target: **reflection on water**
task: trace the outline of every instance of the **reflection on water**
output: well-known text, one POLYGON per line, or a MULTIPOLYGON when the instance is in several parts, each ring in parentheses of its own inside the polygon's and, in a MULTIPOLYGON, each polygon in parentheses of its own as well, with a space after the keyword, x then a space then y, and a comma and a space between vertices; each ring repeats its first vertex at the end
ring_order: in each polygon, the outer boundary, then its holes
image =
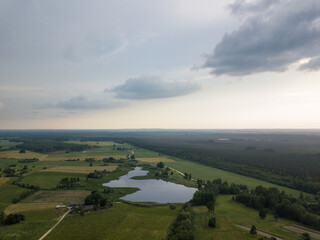
POLYGON ((182 185, 155 179, 139 180, 131 179, 132 177, 139 176, 143 176, 147 175, 148 171, 141 170, 141 167, 136 167, 135 169, 129 172, 125 175, 120 177, 119 180, 114 180, 102 185, 112 187, 126 187, 139 188, 140 190, 134 193, 125 196, 120 199, 131 201, 138 202, 146 202, 169 203, 181 203, 186 202, 190 200, 197 189, 193 188, 186 187, 182 185))

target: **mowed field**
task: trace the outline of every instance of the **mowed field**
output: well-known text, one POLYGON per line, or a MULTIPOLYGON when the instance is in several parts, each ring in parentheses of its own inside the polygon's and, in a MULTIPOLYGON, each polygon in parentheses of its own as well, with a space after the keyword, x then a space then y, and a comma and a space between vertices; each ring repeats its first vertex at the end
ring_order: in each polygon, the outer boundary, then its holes
POLYGON ((19 213, 31 211, 37 211, 47 209, 51 209, 51 210, 55 209, 56 205, 58 205, 61 203, 57 202, 52 202, 48 203, 20 203, 12 204, 7 207, 4 212, 7 215, 13 213, 19 213))
POLYGON ((271 215, 267 215, 265 221, 258 216, 258 211, 244 206, 244 205, 231 201, 232 195, 220 195, 217 200, 215 210, 215 214, 217 223, 217 227, 214 229, 208 227, 208 222, 209 218, 207 209, 205 206, 197 207, 192 207, 195 213, 194 222, 194 226, 196 239, 207 240, 231 240, 238 239, 236 240, 258 239, 263 236, 258 235, 254 237, 250 235, 249 231, 248 231, 235 227, 235 225, 242 225, 251 228, 252 224, 256 226, 258 230, 287 240, 298 239, 299 235, 289 231, 284 228, 286 226, 290 226, 295 222, 280 218, 276 219, 271 215))
POLYGON ((62 191, 49 191, 41 190, 21 201, 21 203, 48 203, 57 202, 60 204, 66 204, 69 202, 77 202, 84 201, 85 197, 87 197, 90 193, 90 191, 84 191, 74 190, 70 191, 66 190, 62 191))
POLYGON ((155 163, 160 162, 174 162, 174 160, 168 157, 155 157, 153 158, 136 158, 136 160, 143 162, 155 163))
POLYGON ((40 160, 45 158, 47 155, 34 152, 28 151, 25 152, 27 153, 19 153, 19 150, 11 150, 7 151, 1 151, 0 154, 0 158, 9 159, 13 158, 14 159, 31 159, 36 158, 40 160))
POLYGON ((118 167, 116 166, 59 166, 57 167, 49 168, 41 171, 44 172, 53 172, 72 173, 86 173, 86 174, 94 172, 95 170, 99 171, 103 171, 105 170, 109 172, 115 171, 114 170, 118 167))
POLYGON ((168 205, 156 207, 142 207, 130 205, 122 203, 116 203, 114 207, 110 209, 87 213, 83 216, 75 215, 68 215, 63 221, 63 223, 58 225, 46 238, 46 240, 52 240, 85 239, 99 239, 129 240, 160 240, 166 238, 168 228, 177 216, 178 208, 174 210, 171 210, 168 205))
MULTIPOLYGON (((193 178, 197 179, 208 180, 212 180, 220 177, 224 181, 228 181, 230 185, 232 183, 243 184, 247 185, 249 189, 253 189, 257 186, 262 185, 266 187, 276 187, 281 191, 285 191, 286 193, 295 197, 299 197, 300 191, 293 189, 281 186, 264 181, 249 177, 222 170, 193 162, 174 158, 176 160, 173 162, 167 162, 166 165, 176 169, 184 173, 184 172, 191 173, 193 178)), ((306 195, 311 195, 306 193, 306 195)))
POLYGON ((80 179, 84 179, 86 178, 86 174, 82 173, 76 173, 56 172, 49 172, 39 171, 41 172, 36 172, 25 176, 21 182, 26 184, 38 186, 42 189, 51 189, 55 188, 57 184, 62 178, 67 178, 65 177, 71 178, 71 177, 75 178, 79 177, 80 179))

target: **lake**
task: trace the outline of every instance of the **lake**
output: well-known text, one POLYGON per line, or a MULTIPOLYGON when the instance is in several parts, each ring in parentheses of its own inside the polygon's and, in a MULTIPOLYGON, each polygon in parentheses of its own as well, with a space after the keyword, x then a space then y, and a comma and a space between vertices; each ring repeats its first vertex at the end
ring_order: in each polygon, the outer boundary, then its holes
POLYGON ((192 188, 182 185, 155 179, 150 179, 138 180, 132 179, 132 177, 139 176, 146 176, 149 172, 144 170, 140 167, 135 167, 135 169, 120 177, 119 180, 113 180, 107 183, 104 183, 103 186, 114 187, 126 187, 139 188, 140 190, 134 193, 129 194, 121 198, 121 199, 129 201, 138 202, 146 202, 169 203, 183 203, 189 201, 197 190, 196 188, 192 188))

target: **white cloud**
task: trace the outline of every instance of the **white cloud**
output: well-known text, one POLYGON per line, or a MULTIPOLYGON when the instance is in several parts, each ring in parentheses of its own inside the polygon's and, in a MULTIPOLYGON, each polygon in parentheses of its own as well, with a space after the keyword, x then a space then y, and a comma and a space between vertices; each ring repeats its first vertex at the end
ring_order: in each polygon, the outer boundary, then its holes
POLYGON ((153 99, 168 98, 186 95, 198 91, 201 87, 196 83, 188 81, 179 81, 181 82, 173 81, 168 81, 163 79, 159 77, 149 76, 140 76, 142 77, 128 79, 125 83, 119 85, 110 90, 111 89, 106 89, 105 92, 111 92, 115 93, 117 98, 141 100, 146 99, 153 99))

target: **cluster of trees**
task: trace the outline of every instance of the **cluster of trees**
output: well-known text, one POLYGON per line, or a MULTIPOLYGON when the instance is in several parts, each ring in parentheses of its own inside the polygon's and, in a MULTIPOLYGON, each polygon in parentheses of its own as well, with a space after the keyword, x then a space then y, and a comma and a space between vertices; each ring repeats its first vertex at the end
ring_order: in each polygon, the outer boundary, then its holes
MULTIPOLYGON (((165 168, 165 164, 162 162, 158 162, 156 166, 157 166, 157 170, 155 172, 155 176, 160 177, 168 178, 167 177, 169 176, 170 168, 168 167, 165 168)), ((173 174, 173 172, 170 173, 173 174)))
POLYGON ((38 191, 38 190, 33 189, 22 193, 17 197, 12 200, 12 204, 13 202, 14 204, 19 202, 26 198, 34 193, 38 191))
POLYGON ((179 213, 168 235, 167 240, 194 240, 195 238, 192 231, 192 212, 191 205, 187 202, 182 208, 179 213))
POLYGON ((17 145, 16 147, 21 150, 23 151, 27 150, 41 153, 45 153, 59 151, 67 151, 71 152, 76 151, 83 151, 93 147, 85 144, 64 143, 66 142, 56 140, 38 139, 27 139, 23 138, 25 139, 21 139, 22 144, 17 145))
POLYGON ((246 206, 260 210, 258 215, 262 214, 261 217, 263 217, 264 210, 273 213, 275 217, 279 216, 285 218, 300 222, 306 225, 316 228, 320 229, 320 218, 312 211, 304 206, 309 203, 305 203, 300 199, 294 198, 285 194, 285 192, 281 192, 275 188, 267 188, 259 186, 250 192, 245 192, 241 193, 236 196, 236 201, 245 204, 246 206))
POLYGON ((103 194, 97 190, 93 190, 90 195, 86 197, 85 202, 86 205, 94 205, 95 207, 95 209, 100 208, 111 208, 113 205, 112 201, 107 197, 103 194))
POLYGON ((164 168, 165 166, 166 165, 162 162, 158 162, 156 166, 158 167, 156 168, 164 168))
POLYGON ((190 180, 192 179, 192 177, 191 173, 184 173, 184 178, 190 180))
POLYGON ((166 169, 160 169, 155 172, 155 176, 160 177, 162 177, 167 178, 169 175, 170 169, 168 168, 164 168, 166 169))
POLYGON ((87 158, 86 157, 85 162, 87 162, 92 163, 97 161, 93 158, 87 158))
POLYGON ((29 170, 28 171, 28 166, 26 165, 22 166, 24 167, 20 169, 17 169, 15 164, 11 164, 13 165, 10 165, 3 170, 3 175, 4 173, 5 177, 19 177, 23 174, 28 172, 29 170))
POLYGON ((98 171, 96 170, 93 172, 88 174, 87 177, 88 178, 102 178, 103 174, 103 173, 107 173, 107 171, 106 170, 102 171, 98 171))
POLYGON ((38 186, 27 183, 25 184, 26 183, 22 183, 18 182, 22 179, 17 180, 19 181, 15 180, 11 183, 14 185, 16 185, 22 188, 25 188, 38 191, 39 189, 40 191, 40 187, 38 186))
POLYGON ((125 162, 124 159, 117 160, 113 157, 108 157, 110 158, 104 158, 102 161, 106 163, 121 163, 125 162))
POLYGON ((40 161, 38 160, 40 159, 34 158, 30 159, 26 159, 18 160, 19 163, 28 163, 40 161))
POLYGON ((5 177, 14 177, 18 175, 17 173, 19 172, 15 169, 8 167, 6 167, 3 171, 3 172, 5 175, 5 177))
POLYGON ((6 225, 10 225, 18 223, 25 220, 25 216, 22 214, 16 213, 18 214, 10 214, 6 216, 2 211, 0 214, 0 224, 6 225))
POLYGON ((65 177, 67 178, 62 178, 57 185, 56 188, 66 188, 66 189, 74 187, 79 186, 80 179, 79 177, 75 178, 71 178, 65 177))
POLYGON ((80 159, 79 158, 75 159, 68 159, 63 161, 69 161, 73 162, 76 161, 80 161, 80 159))

